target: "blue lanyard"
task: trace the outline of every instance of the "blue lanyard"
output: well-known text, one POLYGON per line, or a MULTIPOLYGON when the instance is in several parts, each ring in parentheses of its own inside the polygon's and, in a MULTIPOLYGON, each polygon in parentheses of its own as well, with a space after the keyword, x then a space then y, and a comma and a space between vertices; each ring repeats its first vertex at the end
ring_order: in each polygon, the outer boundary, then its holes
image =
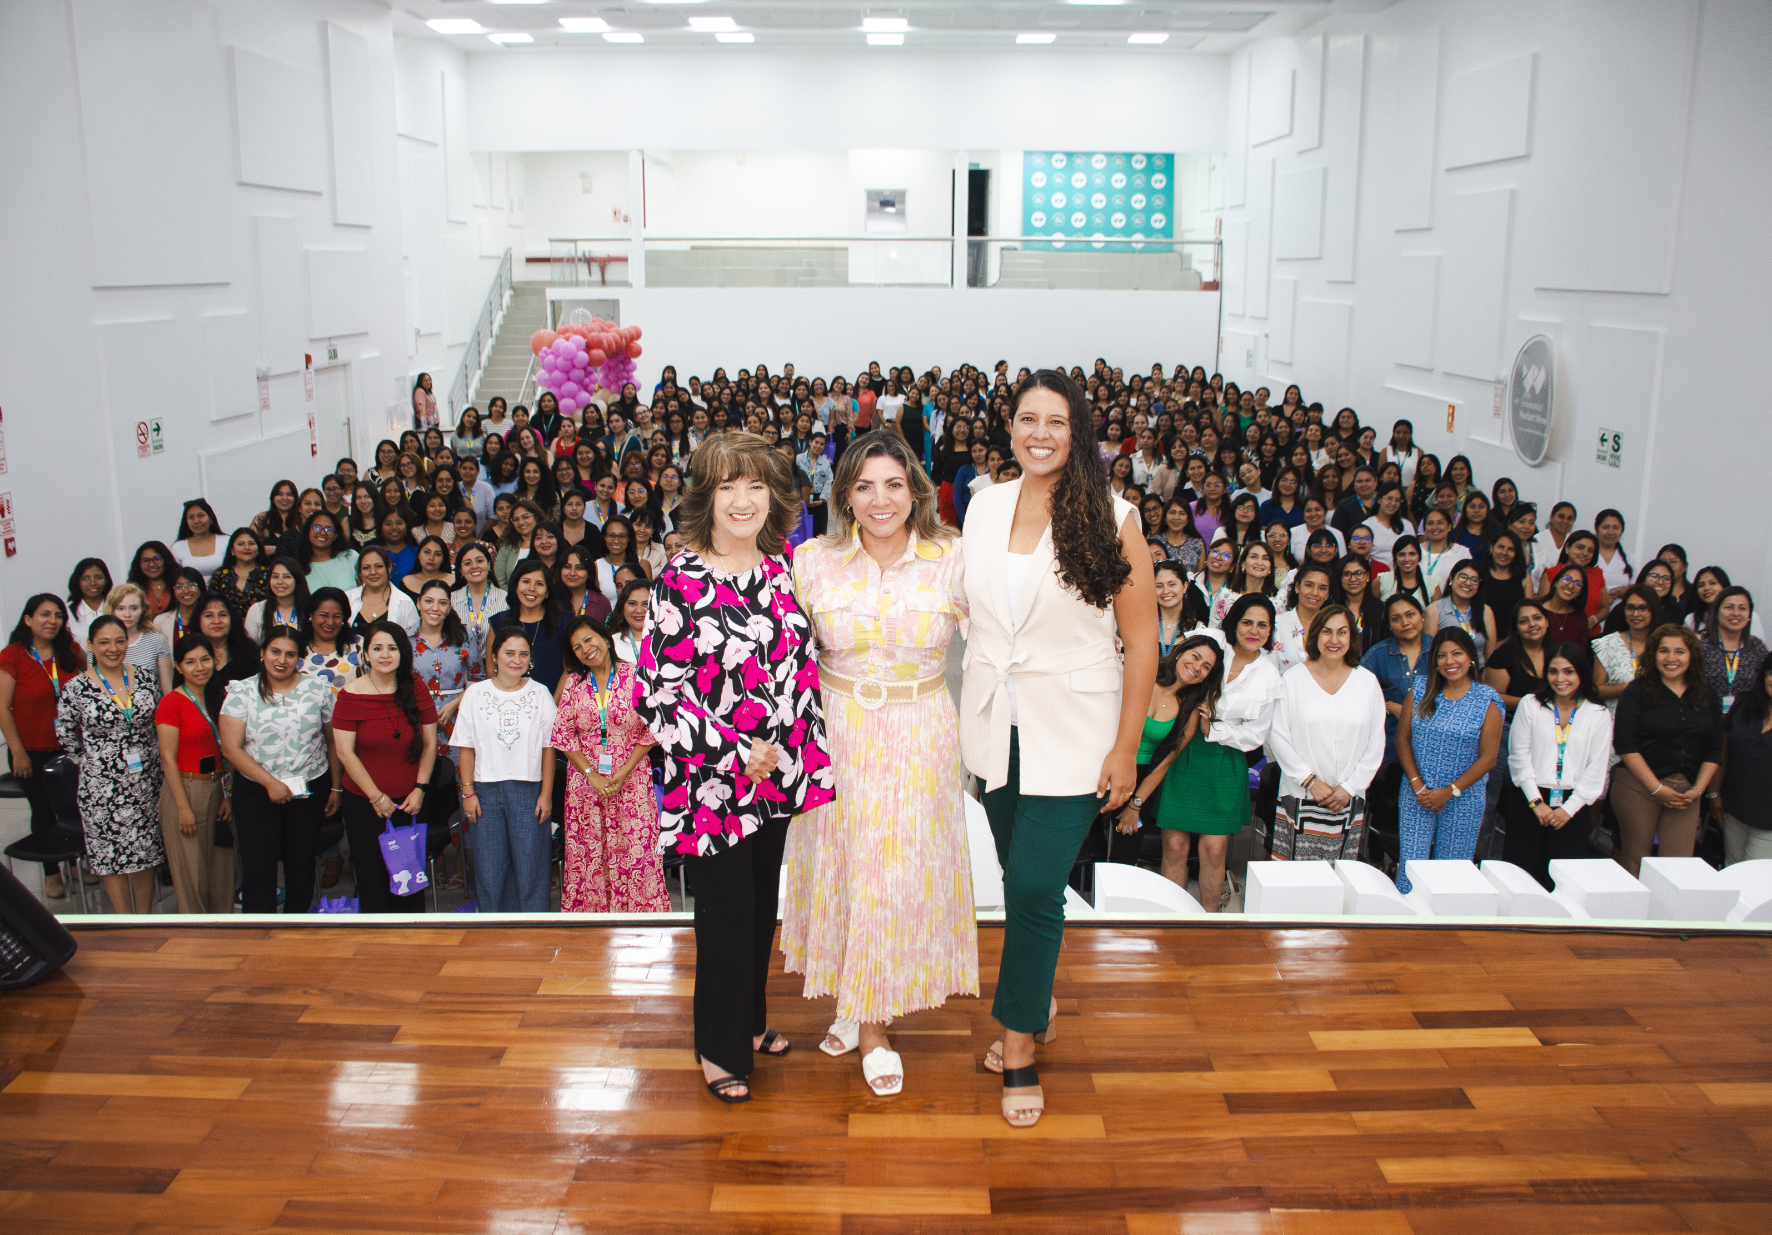
MULTIPOLYGON (((1557 745, 1556 779, 1560 782, 1563 778, 1566 750, 1575 717, 1580 705, 1579 697, 1572 708, 1567 722, 1562 721, 1560 705, 1553 703, 1553 730, 1557 745)), ((1549 804, 1554 808, 1559 806, 1565 794, 1563 789, 1557 788, 1552 791, 1549 804)))
POLYGON ((95 673, 111 699, 117 705, 125 723, 132 723, 134 714, 133 699, 133 688, 130 682, 128 669, 126 665, 121 671, 124 683, 124 690, 120 697, 101 671, 95 669, 95 673))

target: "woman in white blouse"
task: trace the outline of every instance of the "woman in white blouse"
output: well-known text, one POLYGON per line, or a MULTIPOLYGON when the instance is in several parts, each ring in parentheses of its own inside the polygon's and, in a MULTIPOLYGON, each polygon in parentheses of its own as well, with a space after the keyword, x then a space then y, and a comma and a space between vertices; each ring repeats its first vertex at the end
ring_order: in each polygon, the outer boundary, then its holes
POLYGON ((218 524, 212 508, 206 500, 199 498, 185 502, 181 515, 178 533, 171 548, 178 566, 197 569, 207 584, 210 575, 224 563, 227 553, 227 540, 218 535, 218 524))
POLYGON ((1292 575, 1286 598, 1289 607, 1280 613, 1276 622, 1273 650, 1277 668, 1284 672, 1307 660, 1306 637, 1312 623, 1321 609, 1328 604, 1336 581, 1330 567, 1314 562, 1302 564, 1292 575))
POLYGON ((1545 686, 1521 700, 1510 728, 1508 762, 1511 782, 1503 789, 1498 807, 1506 823, 1504 859, 1528 871, 1547 889, 1552 887, 1547 868, 1552 859, 1587 857, 1592 824, 1588 810, 1604 796, 1612 748, 1613 717, 1597 693, 1588 656, 1576 644, 1564 643, 1546 650, 1545 686))
POLYGON ((1402 515, 1403 503, 1403 492, 1397 485, 1386 485, 1377 493, 1375 513, 1366 519, 1363 525, 1371 530, 1373 538, 1372 558, 1388 568, 1393 566, 1393 550, 1398 539, 1415 531, 1414 525, 1402 515))
POLYGON ((1268 748, 1282 771, 1271 852, 1276 860, 1350 860, 1359 858, 1367 808, 1365 795, 1382 761, 1385 744, 1385 703, 1378 677, 1359 665, 1359 651, 1347 609, 1331 604, 1317 613, 1306 634, 1306 660, 1282 674, 1279 703, 1268 739, 1268 748))

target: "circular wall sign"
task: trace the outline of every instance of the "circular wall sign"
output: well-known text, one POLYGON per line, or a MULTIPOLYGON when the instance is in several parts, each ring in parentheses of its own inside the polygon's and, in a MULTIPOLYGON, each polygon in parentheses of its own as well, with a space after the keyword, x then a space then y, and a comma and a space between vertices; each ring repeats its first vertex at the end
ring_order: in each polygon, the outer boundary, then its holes
POLYGON ((1547 455, 1551 440, 1551 421, 1554 402, 1555 370, 1555 343, 1546 335, 1535 335, 1525 342, 1518 353, 1511 369, 1508 389, 1509 423, 1515 450, 1522 460, 1533 466, 1541 465, 1547 455))

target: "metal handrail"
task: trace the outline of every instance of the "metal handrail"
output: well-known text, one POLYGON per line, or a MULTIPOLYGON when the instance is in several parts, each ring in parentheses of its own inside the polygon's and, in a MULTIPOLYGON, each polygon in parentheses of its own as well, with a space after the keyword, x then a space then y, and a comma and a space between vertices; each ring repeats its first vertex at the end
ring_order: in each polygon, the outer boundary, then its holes
POLYGON ((478 382, 490 353, 512 293, 513 253, 508 247, 503 254, 498 271, 490 287, 468 341, 456 376, 450 386, 446 411, 448 423, 442 427, 446 430, 453 429, 461 413, 475 396, 478 382))

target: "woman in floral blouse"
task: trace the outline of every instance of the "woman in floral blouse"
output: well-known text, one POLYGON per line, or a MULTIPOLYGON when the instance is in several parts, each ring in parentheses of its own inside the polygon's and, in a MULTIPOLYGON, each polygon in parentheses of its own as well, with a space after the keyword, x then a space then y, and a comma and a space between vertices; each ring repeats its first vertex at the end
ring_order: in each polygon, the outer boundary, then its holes
POLYGON ((696 890, 695 1048, 711 1092, 726 1103, 748 1101, 753 1051, 784 1055, 790 1045, 766 1024, 765 988, 777 907, 780 867, 790 817, 834 799, 809 622, 795 600, 790 569, 781 552, 798 519, 799 497, 785 460, 757 435, 730 432, 704 443, 694 456, 692 484, 677 521, 687 547, 656 579, 637 671, 636 708, 665 753, 662 845, 686 856, 688 877, 696 890))
POLYGON ((413 642, 413 669, 432 694, 438 710, 440 747, 448 744, 463 693, 468 685, 485 677, 480 640, 469 633, 453 608, 450 587, 442 580, 430 580, 418 592, 419 627, 413 642))

